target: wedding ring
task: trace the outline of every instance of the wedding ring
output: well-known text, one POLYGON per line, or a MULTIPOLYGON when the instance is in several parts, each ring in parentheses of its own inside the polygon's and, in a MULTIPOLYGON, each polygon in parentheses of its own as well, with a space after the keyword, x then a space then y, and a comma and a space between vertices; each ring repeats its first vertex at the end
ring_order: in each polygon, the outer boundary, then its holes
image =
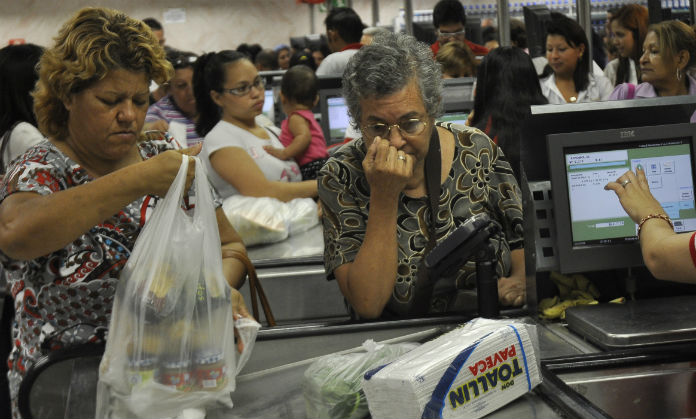
POLYGON ((407 158, 403 155, 398 155, 397 158, 398 160, 405 161, 406 159, 407 158))
POLYGON ((622 187, 624 187, 625 188, 627 184, 631 183, 631 180, 629 179, 627 179, 625 180, 620 183, 622 187))

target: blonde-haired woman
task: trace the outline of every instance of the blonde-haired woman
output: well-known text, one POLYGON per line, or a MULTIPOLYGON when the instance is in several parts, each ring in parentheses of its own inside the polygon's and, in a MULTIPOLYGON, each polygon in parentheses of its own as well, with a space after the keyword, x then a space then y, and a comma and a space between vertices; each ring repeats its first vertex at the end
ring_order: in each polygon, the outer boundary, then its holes
MULTIPOLYGON (((161 134, 145 139, 141 133, 147 109, 150 80, 163 84, 174 73, 157 39, 144 23, 114 10, 99 8, 84 8, 63 25, 53 45, 42 55, 35 99, 35 111, 40 130, 49 137, 11 165, 0 187, 0 255, 15 302, 14 340, 9 360, 9 379, 13 417, 20 417, 17 402, 18 389, 25 373, 48 348, 52 349, 99 339, 108 323, 119 275, 148 216, 159 198, 165 195, 180 166, 182 154, 196 154, 200 147, 179 152, 172 150, 168 138, 161 134)), ((238 236, 223 216, 218 216, 222 248, 244 249, 238 236)), ((245 268, 235 259, 222 259, 228 282, 234 287, 241 283, 245 268)), ((239 292, 233 291, 238 313, 248 315, 239 292)), ((191 164, 187 181, 191 184, 194 173, 191 164)))

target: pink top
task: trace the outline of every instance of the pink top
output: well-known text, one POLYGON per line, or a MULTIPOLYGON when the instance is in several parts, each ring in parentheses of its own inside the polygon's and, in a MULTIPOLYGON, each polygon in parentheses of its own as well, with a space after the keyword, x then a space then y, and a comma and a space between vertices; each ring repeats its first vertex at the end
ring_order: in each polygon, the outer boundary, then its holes
POLYGON ((295 157, 298 165, 303 166, 313 161, 324 158, 328 158, 327 145, 321 127, 314 117, 312 110, 299 110, 291 113, 281 124, 281 134, 279 138, 282 144, 286 147, 291 143, 294 137, 289 128, 289 119, 294 113, 299 115, 308 121, 311 135, 311 140, 309 145, 305 152, 295 157))

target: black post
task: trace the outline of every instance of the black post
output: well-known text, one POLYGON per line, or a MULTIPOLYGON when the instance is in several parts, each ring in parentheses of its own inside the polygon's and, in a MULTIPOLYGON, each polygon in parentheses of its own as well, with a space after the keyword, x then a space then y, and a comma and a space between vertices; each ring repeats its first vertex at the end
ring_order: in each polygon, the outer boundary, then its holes
POLYGON ((486 318, 497 318, 499 315, 497 277, 495 270, 496 259, 494 246, 489 241, 476 255, 476 272, 477 290, 478 312, 479 316, 486 318))

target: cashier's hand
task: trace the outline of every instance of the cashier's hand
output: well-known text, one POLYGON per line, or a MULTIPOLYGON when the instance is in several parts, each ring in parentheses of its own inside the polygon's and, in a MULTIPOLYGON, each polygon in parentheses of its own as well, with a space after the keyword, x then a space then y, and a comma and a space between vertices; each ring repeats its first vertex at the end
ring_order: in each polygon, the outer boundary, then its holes
POLYGON ((366 177, 371 189, 372 193, 377 193, 381 195, 388 194, 395 194, 396 197, 402 191, 413 174, 414 159, 412 155, 406 153, 402 150, 398 150, 389 141, 378 136, 374 138, 372 143, 367 150, 367 152, 362 164, 366 177))
MULTIPOLYGON (((253 318, 250 314, 245 304, 244 299, 241 293, 237 289, 231 288, 231 301, 234 321, 243 317, 253 318)), ((234 328, 235 339, 239 353, 242 353, 244 346, 242 341, 238 334, 236 327, 234 328)))
POLYGON ((522 306, 525 302, 526 284, 525 277, 520 277, 512 276, 508 277, 500 278, 498 282, 498 292, 500 304, 506 306, 522 306))

